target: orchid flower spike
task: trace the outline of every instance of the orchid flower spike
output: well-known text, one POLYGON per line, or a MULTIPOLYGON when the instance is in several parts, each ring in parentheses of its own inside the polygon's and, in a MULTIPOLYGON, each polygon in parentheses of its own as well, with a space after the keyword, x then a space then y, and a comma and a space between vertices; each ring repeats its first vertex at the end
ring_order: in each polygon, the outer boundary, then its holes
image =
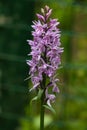
POLYGON ((45 100, 48 105, 51 106, 51 103, 55 101, 55 93, 59 93, 59 89, 57 85, 57 81, 58 83, 59 81, 55 75, 56 75, 57 71, 59 68, 61 64, 61 56, 60 58, 62 51, 63 53, 63 49, 61 46, 60 37, 60 33, 59 26, 58 28, 59 23, 57 19, 54 19, 50 18, 50 17, 52 13, 52 9, 50 9, 47 5, 43 8, 41 8, 41 14, 36 14, 38 19, 37 21, 34 21, 32 26, 33 30, 32 32, 33 40, 27 40, 29 45, 31 46, 31 52, 29 55, 33 56, 31 60, 27 60, 27 64, 28 64, 30 68, 29 75, 30 75, 33 86, 30 90, 35 90, 44 89, 45 91, 45 100), (47 78, 46 83, 44 87, 41 86, 41 85, 43 82, 44 76, 47 78), (50 92, 52 93, 49 93, 49 89, 53 90, 51 91, 50 92))

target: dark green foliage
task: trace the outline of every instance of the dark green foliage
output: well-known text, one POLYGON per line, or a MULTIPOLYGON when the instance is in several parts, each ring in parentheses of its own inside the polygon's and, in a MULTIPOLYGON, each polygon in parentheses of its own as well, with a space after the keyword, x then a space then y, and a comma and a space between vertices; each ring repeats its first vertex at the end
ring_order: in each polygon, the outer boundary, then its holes
POLYGON ((1 73, 0 78, 0 130, 13 130, 17 128, 18 126, 19 119, 24 115, 24 109, 26 105, 29 101, 28 84, 27 85, 28 81, 24 82, 24 80, 27 76, 28 74, 28 70, 29 70, 26 64, 26 57, 30 50, 30 49, 27 44, 26 40, 29 38, 31 38, 30 31, 29 27, 32 22, 34 9, 34 2, 32 2, 21 0, 14 0, 16 1, 10 0, 3 0, 1 1, 0 2, 0 75, 1 73))

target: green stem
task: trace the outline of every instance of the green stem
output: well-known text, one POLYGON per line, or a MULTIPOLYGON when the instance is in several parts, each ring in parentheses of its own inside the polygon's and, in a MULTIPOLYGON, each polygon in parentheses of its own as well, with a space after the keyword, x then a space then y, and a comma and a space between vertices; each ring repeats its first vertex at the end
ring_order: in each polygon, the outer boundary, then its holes
MULTIPOLYGON (((43 72, 43 80, 41 84, 41 88, 43 89, 43 93, 41 97, 41 105, 40 118, 40 130, 44 130, 44 119, 45 107, 44 108, 45 102, 45 92, 46 80, 46 76, 43 72)), ((44 60, 46 63, 46 53, 47 49, 45 47, 44 60)))
POLYGON ((41 98, 41 106, 40 119, 40 130, 44 130, 44 115, 45 109, 43 105, 44 105, 44 103, 45 91, 44 91, 41 98))

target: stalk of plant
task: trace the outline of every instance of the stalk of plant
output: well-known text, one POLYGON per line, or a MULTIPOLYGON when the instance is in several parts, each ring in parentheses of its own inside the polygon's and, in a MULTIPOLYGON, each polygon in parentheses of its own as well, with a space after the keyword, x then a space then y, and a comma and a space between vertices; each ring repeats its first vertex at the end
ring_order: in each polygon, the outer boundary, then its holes
POLYGON ((33 86, 30 90, 30 91, 35 90, 38 92, 36 97, 31 100, 35 100, 39 98, 40 98, 41 102, 40 121, 40 130, 44 130, 44 114, 45 108, 47 108, 51 110, 53 110, 51 104, 51 103, 55 101, 56 96, 56 93, 59 93, 59 89, 57 83, 59 80, 57 77, 57 71, 60 67, 61 63, 61 58, 60 58, 62 51, 63 53, 63 48, 59 46, 61 45, 60 40, 60 32, 58 27, 59 23, 57 19, 54 19, 50 18, 51 12, 52 14, 52 9, 50 9, 47 5, 43 8, 41 8, 41 14, 36 14, 38 19, 37 21, 33 21, 33 23, 32 28, 34 29, 32 32, 33 40, 27 40, 29 45, 31 46, 31 53, 28 55, 31 55, 32 59, 31 60, 27 60, 27 64, 29 65, 30 69, 29 73, 33 86))

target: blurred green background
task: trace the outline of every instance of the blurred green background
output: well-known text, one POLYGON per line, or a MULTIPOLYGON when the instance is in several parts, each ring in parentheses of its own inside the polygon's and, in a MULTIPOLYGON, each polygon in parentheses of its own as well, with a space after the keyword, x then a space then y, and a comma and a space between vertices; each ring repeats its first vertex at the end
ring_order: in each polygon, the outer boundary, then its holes
POLYGON ((62 63, 63 69, 59 70, 58 75, 60 79, 59 87, 60 89, 60 93, 57 97, 56 102, 52 105, 56 111, 56 115, 55 115, 47 110, 45 114, 45 130, 87 130, 87 0, 0 0, 0 130, 39 130, 39 102, 35 102, 34 101, 30 109, 29 103, 30 99, 36 94, 34 93, 29 94, 29 89, 31 85, 30 81, 23 81, 28 75, 29 68, 26 64, 26 59, 30 58, 26 56, 30 52, 30 48, 26 41, 28 39, 32 39, 31 33, 32 27, 31 29, 32 20, 36 19, 35 13, 40 12, 40 8, 46 5, 50 6, 53 10, 52 18, 58 18, 60 22, 61 38, 61 43, 64 48, 64 52, 62 56, 62 63))

